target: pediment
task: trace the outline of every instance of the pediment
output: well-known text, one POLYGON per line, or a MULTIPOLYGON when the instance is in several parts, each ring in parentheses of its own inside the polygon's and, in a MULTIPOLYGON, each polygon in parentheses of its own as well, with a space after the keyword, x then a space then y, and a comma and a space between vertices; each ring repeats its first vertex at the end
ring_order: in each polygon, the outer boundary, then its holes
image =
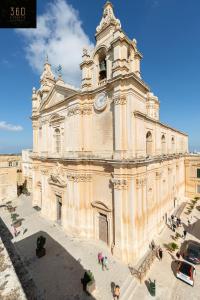
POLYGON ((107 212, 111 212, 113 210, 110 208, 104 203, 100 201, 94 201, 91 203, 92 207, 102 210, 103 210, 107 212))
POLYGON ((43 103, 41 104, 40 111, 53 107, 60 103, 65 99, 75 94, 76 92, 76 91, 71 89, 64 86, 59 86, 55 85, 50 91, 43 103))

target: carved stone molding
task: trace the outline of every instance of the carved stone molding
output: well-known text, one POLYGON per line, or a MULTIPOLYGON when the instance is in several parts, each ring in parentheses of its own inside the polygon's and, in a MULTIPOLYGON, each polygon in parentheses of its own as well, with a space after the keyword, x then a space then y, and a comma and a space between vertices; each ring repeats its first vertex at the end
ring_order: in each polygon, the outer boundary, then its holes
POLYGON ((128 185, 128 183, 126 179, 117 178, 113 178, 112 180, 111 178, 111 181, 113 185, 114 189, 127 189, 128 185))
POLYGON ((127 102, 126 96, 124 95, 117 97, 113 99, 115 105, 125 105, 127 102))
POLYGON ((49 170, 45 169, 42 169, 41 171, 42 175, 48 175, 49 174, 49 170))
POLYGON ((68 116, 71 116, 79 114, 86 114, 88 115, 92 113, 92 106, 88 105, 78 105, 74 107, 69 109, 68 112, 68 116))
POLYGON ((157 171, 156 174, 156 179, 160 179, 162 175, 162 172, 161 171, 157 171))
POLYGON ((39 166, 37 165, 32 165, 32 170, 36 171, 39 170, 39 166))
POLYGON ((172 173, 172 168, 168 167, 168 173, 172 173))
POLYGON ((68 174, 67 177, 69 181, 78 182, 87 182, 91 181, 92 177, 91 174, 86 174, 88 173, 84 174, 78 174, 72 173, 74 174, 68 174))
POLYGON ((141 178, 137 178, 136 181, 136 188, 138 189, 142 187, 143 186, 145 186, 147 181, 146 178, 142 177, 141 178))
POLYGON ((48 180, 48 183, 52 185, 55 185, 59 187, 63 188, 67 186, 66 182, 61 178, 58 176, 51 174, 48 180))

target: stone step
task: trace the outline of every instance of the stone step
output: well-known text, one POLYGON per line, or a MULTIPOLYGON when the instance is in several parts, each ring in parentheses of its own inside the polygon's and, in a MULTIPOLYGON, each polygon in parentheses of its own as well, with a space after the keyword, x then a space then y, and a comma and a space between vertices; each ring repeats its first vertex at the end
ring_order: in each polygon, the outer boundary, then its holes
POLYGON ((135 278, 130 274, 129 274, 122 287, 121 288, 121 293, 120 293, 121 295, 120 300, 130 300, 134 299, 133 297, 134 291, 137 285, 137 282, 135 278))

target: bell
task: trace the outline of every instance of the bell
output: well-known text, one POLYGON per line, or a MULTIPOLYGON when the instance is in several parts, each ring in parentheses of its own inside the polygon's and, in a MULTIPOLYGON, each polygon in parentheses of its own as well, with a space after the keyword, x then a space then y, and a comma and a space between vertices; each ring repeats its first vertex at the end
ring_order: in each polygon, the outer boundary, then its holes
POLYGON ((100 61, 100 72, 105 71, 106 71, 106 63, 104 59, 101 63, 100 61))

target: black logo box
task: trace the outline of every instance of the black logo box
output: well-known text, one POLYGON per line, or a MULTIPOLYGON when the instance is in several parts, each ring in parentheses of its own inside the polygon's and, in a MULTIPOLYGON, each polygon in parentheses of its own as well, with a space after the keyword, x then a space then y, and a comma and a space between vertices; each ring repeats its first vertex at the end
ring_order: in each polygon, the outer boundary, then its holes
POLYGON ((36 28, 36 0, 0 0, 0 28, 36 28))

